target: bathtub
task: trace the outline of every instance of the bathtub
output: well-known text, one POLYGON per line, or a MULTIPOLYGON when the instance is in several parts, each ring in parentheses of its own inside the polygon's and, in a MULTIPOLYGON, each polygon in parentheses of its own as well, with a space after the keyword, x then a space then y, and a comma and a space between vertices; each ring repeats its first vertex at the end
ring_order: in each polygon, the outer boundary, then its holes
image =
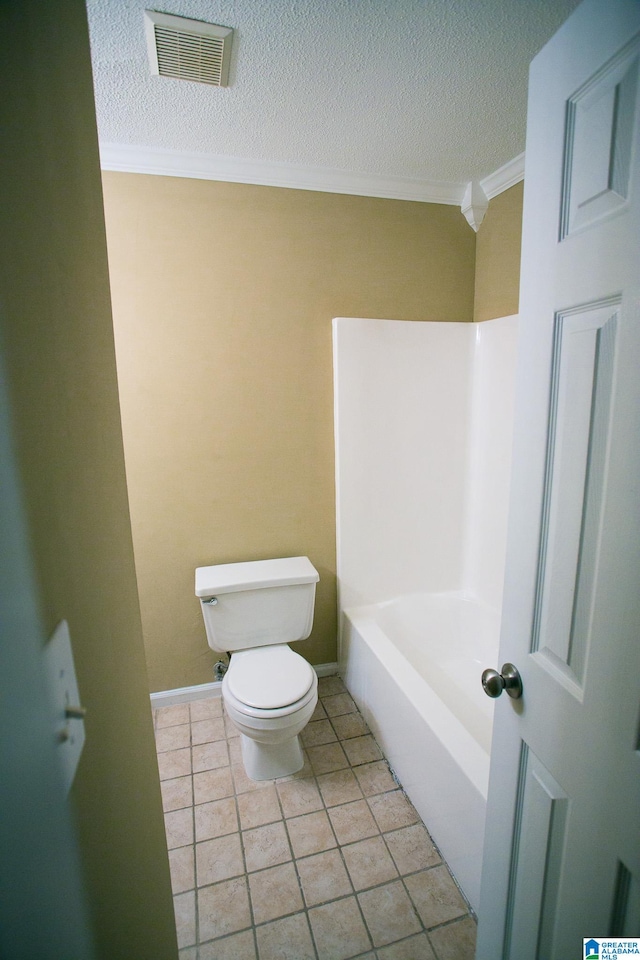
POLYGON ((348 608, 342 615, 339 670, 394 771, 426 825, 474 911, 478 908, 494 702, 483 693, 480 678, 483 668, 494 665, 497 658, 500 612, 463 594, 450 592, 437 594, 411 594, 380 604, 348 608))

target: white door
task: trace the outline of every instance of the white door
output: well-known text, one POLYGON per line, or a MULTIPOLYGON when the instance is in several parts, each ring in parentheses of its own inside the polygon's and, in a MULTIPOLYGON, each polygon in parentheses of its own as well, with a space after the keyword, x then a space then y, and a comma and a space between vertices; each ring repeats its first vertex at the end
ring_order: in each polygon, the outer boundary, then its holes
POLYGON ((520 701, 501 695, 496 708, 476 960, 569 960, 582 957, 582 937, 640 936, 640 166, 639 119, 640 2, 636 0, 586 0, 532 63, 527 131, 518 386, 514 462, 500 662, 512 661, 521 673, 525 693, 520 701))

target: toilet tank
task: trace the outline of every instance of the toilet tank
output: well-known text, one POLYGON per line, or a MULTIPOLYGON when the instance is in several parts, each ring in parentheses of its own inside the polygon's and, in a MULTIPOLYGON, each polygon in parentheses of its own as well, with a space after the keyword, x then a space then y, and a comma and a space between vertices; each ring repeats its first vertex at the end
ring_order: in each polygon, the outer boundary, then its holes
POLYGON ((316 586, 320 576, 307 557, 286 558, 206 566, 196 569, 195 592, 200 601, 209 646, 217 652, 229 652, 265 645, 294 642, 308 637, 312 629, 316 586))

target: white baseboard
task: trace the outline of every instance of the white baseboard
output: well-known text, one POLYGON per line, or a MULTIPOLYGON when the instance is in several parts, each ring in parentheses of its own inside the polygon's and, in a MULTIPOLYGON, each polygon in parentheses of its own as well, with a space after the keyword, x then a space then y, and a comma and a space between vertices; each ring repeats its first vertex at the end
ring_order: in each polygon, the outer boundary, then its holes
POLYGON ((169 706, 184 703, 203 698, 217 698, 221 696, 221 691, 222 681, 217 681, 208 683, 156 692, 150 694, 151 706, 155 708, 169 706))
MULTIPOLYGON (((216 698, 221 696, 222 681, 216 681, 208 683, 163 691, 155 692, 150 694, 151 706, 155 708, 170 706, 204 698, 216 698)), ((323 677, 336 675, 338 671, 338 663, 326 663, 328 664, 312 665, 318 677, 323 677)))

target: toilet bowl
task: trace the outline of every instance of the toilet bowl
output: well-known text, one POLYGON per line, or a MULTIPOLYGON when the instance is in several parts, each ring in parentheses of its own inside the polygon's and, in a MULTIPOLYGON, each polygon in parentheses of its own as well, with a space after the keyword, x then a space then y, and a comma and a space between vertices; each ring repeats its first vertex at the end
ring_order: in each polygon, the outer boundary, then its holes
POLYGON ((248 776, 256 781, 293 775, 303 767, 304 759, 298 736, 314 712, 317 702, 317 675, 308 662, 287 645, 307 637, 311 630, 318 573, 306 557, 297 557, 211 566, 196 569, 196 594, 200 599, 209 645, 213 650, 230 652, 230 664, 222 682, 222 697, 227 714, 240 733, 243 762, 248 776))
POLYGON ((240 733, 243 762, 248 776, 255 780, 271 779, 290 775, 302 769, 304 759, 298 735, 306 725, 313 713, 317 703, 317 676, 308 663, 286 645, 274 645, 232 654, 230 665, 222 683, 222 695, 226 712, 240 733), (265 677, 269 677, 274 683, 264 684, 265 677))

